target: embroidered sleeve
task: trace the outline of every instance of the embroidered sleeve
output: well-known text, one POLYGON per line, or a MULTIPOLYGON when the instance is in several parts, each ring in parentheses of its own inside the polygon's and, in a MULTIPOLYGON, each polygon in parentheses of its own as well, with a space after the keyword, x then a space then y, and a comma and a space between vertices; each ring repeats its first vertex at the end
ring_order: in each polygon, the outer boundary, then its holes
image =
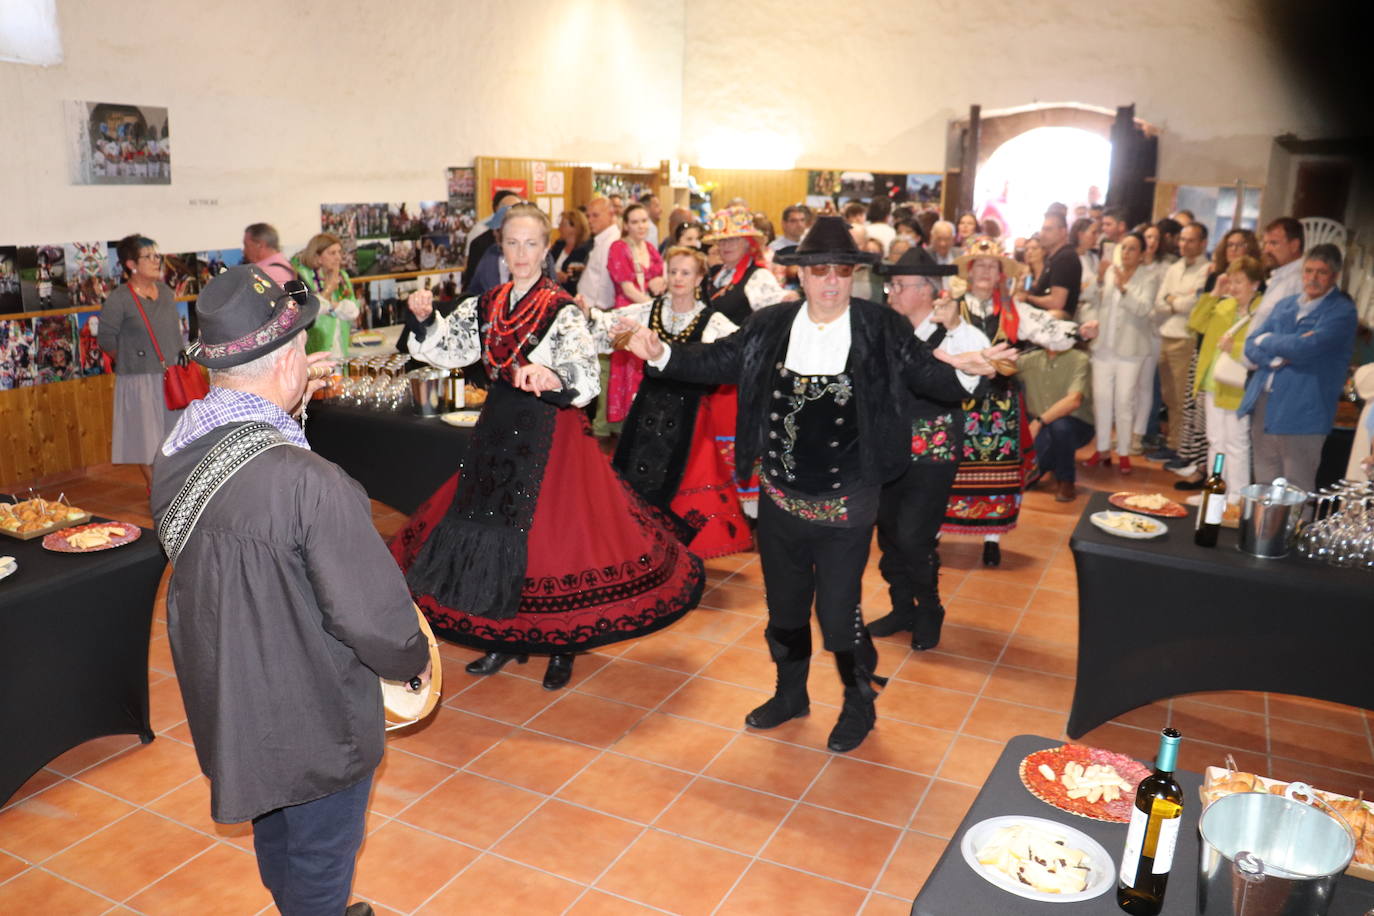
POLYGON ((701 341, 705 343, 711 343, 721 338, 726 337, 738 330, 738 326, 720 312, 716 312, 711 315, 706 327, 703 331, 701 341))
POLYGON ((576 305, 570 303, 561 309, 548 332, 529 355, 529 361, 551 368, 562 380, 563 390, 549 393, 548 399, 560 404, 568 403, 575 407, 582 407, 594 400, 600 392, 600 366, 595 345, 586 320, 576 305))
POLYGON ((1071 321, 1055 319, 1051 317, 1047 311, 1017 301, 1016 305, 1019 318, 1019 336, 1048 350, 1056 352, 1071 349, 1076 341, 1077 324, 1071 321))
POLYGON ((418 341, 413 334, 408 343, 408 351, 416 358, 442 368, 460 368, 476 363, 481 356, 480 332, 477 311, 478 298, 469 298, 459 304, 447 318, 437 312, 433 314, 433 325, 427 329, 423 341, 418 341))
POLYGON ((592 306, 587 321, 588 329, 597 353, 612 353, 612 341, 614 336, 611 329, 619 317, 643 325, 648 324, 650 302, 632 304, 618 309, 608 310, 592 306))
POLYGON ((951 331, 947 331, 944 339, 936 349, 942 350, 951 355, 957 355, 987 348, 992 344, 982 331, 967 321, 961 321, 957 327, 951 331))
POLYGON ((745 284, 744 291, 753 311, 782 301, 784 291, 772 273, 766 269, 760 269, 753 272, 745 284))

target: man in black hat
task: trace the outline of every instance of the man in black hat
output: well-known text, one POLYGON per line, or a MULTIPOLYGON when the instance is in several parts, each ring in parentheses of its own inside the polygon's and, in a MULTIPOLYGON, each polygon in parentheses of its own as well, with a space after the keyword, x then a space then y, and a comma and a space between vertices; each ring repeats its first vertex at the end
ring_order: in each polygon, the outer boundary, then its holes
MULTIPOLYGON (((255 264, 233 268, 212 279, 198 298, 199 335, 191 357, 211 370, 211 392, 188 406, 154 462, 152 504, 159 537, 174 566, 167 597, 168 635, 198 759, 211 784, 212 817, 223 824, 252 820, 260 875, 283 914, 336 914, 345 912, 374 769, 382 758, 384 727, 378 678, 428 680, 428 651, 404 580, 371 523, 370 503, 360 487, 335 465, 313 454, 293 413, 320 382, 308 382, 308 368, 328 355, 305 356, 304 333, 319 312, 319 302, 296 281, 288 293, 255 264)), ((372 912, 362 903, 347 908, 349 914, 372 912)))
MULTIPOLYGON (((938 591, 938 537, 950 488, 957 470, 963 435, 964 416, 960 400, 945 401, 914 397, 910 461, 903 474, 883 487, 877 517, 878 544, 881 552, 879 568, 888 585, 893 611, 868 625, 871 636, 885 636, 911 630, 913 648, 924 651, 938 645, 944 614, 938 591)), ((953 353, 986 347, 987 338, 959 320, 957 308, 942 290, 942 278, 958 273, 954 264, 939 264, 925 248, 911 248, 895 264, 878 270, 890 277, 888 299, 890 307, 905 318, 919 339, 953 353), (977 339, 971 343, 957 339, 971 333, 977 339)))
POLYGON ((1005 347, 958 357, 932 353, 896 312, 850 295, 854 266, 877 259, 858 249, 841 217, 819 217, 795 251, 776 260, 801 267, 804 301, 760 308, 737 333, 714 343, 669 348, 646 328, 637 328, 629 347, 657 372, 690 382, 738 385, 736 472, 747 476, 759 461, 762 485, 757 533, 770 618, 764 636, 778 670, 776 695, 745 717, 748 726, 767 730, 810 711, 806 684, 811 654, 810 609, 814 598, 825 647, 834 653, 844 689, 844 707, 827 745, 840 753, 858 747, 875 724, 876 655, 860 613, 861 584, 883 484, 900 475, 909 462, 913 391, 953 401, 966 396, 993 370, 989 360, 1011 355, 1005 347))

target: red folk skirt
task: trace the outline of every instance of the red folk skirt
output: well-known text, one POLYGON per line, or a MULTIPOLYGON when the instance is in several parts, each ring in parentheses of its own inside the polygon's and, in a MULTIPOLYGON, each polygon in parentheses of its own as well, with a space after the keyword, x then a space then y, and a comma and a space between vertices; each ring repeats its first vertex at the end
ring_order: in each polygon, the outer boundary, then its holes
POLYGON ((701 397, 690 449, 681 482, 670 504, 673 513, 700 526, 690 543, 691 551, 705 560, 748 550, 752 544, 752 535, 742 512, 740 489, 736 482, 733 452, 737 399, 734 386, 701 397), (729 447, 722 447, 722 439, 729 447))

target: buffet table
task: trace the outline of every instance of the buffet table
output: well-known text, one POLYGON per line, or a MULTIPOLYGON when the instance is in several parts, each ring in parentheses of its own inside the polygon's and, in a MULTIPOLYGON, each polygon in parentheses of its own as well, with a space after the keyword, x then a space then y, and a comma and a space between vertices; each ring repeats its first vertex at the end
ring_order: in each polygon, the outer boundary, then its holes
POLYGON ((1090 523, 1089 515, 1109 507, 1106 493, 1093 493, 1070 540, 1078 576, 1079 630, 1077 681, 1066 733, 1075 738, 1124 712, 1156 700, 1190 692, 1228 690, 1274 691, 1374 709, 1374 679, 1368 675, 1368 647, 1374 643, 1374 573, 1315 564, 1293 555, 1277 560, 1257 559, 1237 550, 1238 531, 1223 527, 1216 548, 1200 548, 1193 543, 1195 508, 1186 518, 1164 519, 1169 532, 1150 540, 1132 540, 1105 533, 1090 523))
MULTIPOLYGON (((914 902, 912 916, 950 916, 954 914, 1027 914, 1119 914, 1114 887, 1093 900, 1070 903, 1049 903, 1022 898, 1003 890, 976 874, 964 859, 959 846, 967 829, 988 818, 1007 815, 1027 815, 1066 824, 1085 833, 1100 843, 1119 865, 1128 825, 1080 818, 1042 802, 1025 789, 1019 778, 1019 762, 1032 751, 1058 746, 1060 742, 1037 736, 1024 735, 1011 739, 914 902)), ((1198 791, 1202 781, 1201 775, 1184 771, 1175 774, 1184 791, 1185 806, 1164 907, 1163 914, 1192 914, 1197 912, 1197 885, 1200 844, 1197 828, 1201 807, 1198 791)), ((1328 916, 1359 916, 1374 906, 1374 883, 1343 875, 1328 916)))
POLYGON ((84 554, 56 554, 41 548, 41 538, 25 542, 0 537, 0 555, 15 556, 19 569, 0 583, 0 744, 0 804, 4 803, 29 777, 56 756, 90 739, 111 734, 137 733, 145 743, 152 740, 148 701, 148 650, 155 597, 167 561, 153 532, 146 529, 137 541, 114 549, 84 554))
POLYGON ((472 429, 451 426, 436 417, 422 417, 408 412, 379 410, 335 404, 310 404, 305 432, 313 450, 339 466, 362 485, 369 496, 404 514, 410 514, 457 470, 472 435, 472 429))

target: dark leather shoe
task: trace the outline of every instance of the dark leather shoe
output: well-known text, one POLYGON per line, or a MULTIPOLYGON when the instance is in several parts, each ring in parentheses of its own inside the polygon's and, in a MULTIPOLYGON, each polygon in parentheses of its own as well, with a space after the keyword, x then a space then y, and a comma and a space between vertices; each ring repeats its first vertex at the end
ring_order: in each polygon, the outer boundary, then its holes
POLYGON ((1060 481, 1057 485, 1055 497, 1055 501, 1060 502, 1073 502, 1076 498, 1076 484, 1072 481, 1060 481))
POLYGON ((504 665, 513 660, 521 664, 527 663, 528 655, 522 654, 506 654, 495 652, 489 652, 465 666, 465 671, 470 674, 482 676, 491 675, 499 672, 504 665))
POLYGON ((348 906, 345 912, 345 916, 374 916, 374 911, 369 903, 362 901, 358 901, 348 906))
POLYGON ((547 669, 542 684, 546 690, 557 690, 566 686, 570 682, 573 666, 573 654, 555 654, 550 656, 547 669))
POLYGON ((880 637, 893 635, 899 632, 909 631, 913 628, 915 621, 915 613, 910 607, 900 610, 894 610, 890 613, 871 622, 868 626, 869 635, 880 637))
POLYGON ((1204 478, 1199 478, 1192 480, 1187 480, 1179 481, 1174 483, 1174 489, 1182 491, 1194 491, 1202 489, 1204 482, 1204 478))
POLYGON ((912 637, 912 648, 921 651, 932 649, 938 646, 945 613, 944 609, 938 607, 927 611, 918 610, 912 637))
POLYGON ((1001 556, 999 542, 991 541, 985 541, 983 547, 983 554, 982 561, 984 566, 994 568, 1000 566, 1001 556))

